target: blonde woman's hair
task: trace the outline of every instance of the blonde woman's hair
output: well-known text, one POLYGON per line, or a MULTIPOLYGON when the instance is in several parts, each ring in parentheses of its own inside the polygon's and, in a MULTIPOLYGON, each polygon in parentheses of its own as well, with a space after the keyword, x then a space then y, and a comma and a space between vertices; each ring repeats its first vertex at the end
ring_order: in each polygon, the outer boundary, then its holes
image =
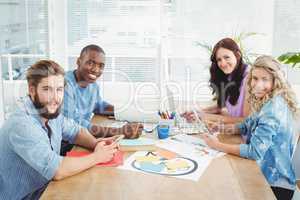
POLYGON ((281 64, 277 60, 270 56, 264 55, 259 57, 258 57, 253 64, 248 77, 248 83, 247 83, 249 94, 248 101, 251 107, 252 111, 259 111, 266 102, 270 99, 278 95, 281 95, 287 103, 290 110, 294 115, 295 116, 299 114, 299 110, 297 106, 298 106, 295 94, 292 90, 288 82, 284 76, 284 72, 281 69, 281 64), (273 87, 270 93, 265 96, 265 97, 261 99, 257 99, 255 96, 252 92, 251 84, 252 78, 252 73, 254 69, 259 69, 263 69, 272 75, 273 81, 273 87))

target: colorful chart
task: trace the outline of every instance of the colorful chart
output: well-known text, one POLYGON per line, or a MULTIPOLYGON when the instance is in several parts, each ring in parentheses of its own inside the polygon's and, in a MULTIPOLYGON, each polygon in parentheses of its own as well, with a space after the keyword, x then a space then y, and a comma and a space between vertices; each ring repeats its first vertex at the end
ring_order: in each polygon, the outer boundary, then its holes
POLYGON ((131 165, 134 168, 145 172, 158 174, 170 176, 179 176, 186 175, 192 173, 197 170, 198 166, 197 162, 189 158, 181 157, 168 158, 163 156, 156 152, 145 152, 144 155, 136 156, 131 165))

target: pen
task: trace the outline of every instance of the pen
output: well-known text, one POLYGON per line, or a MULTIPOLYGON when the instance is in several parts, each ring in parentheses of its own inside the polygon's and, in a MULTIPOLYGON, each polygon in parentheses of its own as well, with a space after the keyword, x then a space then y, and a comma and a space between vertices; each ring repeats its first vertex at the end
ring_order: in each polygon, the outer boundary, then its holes
POLYGON ((171 117, 168 111, 166 111, 167 117, 169 119, 171 119, 171 117))
POLYGON ((158 116, 159 114, 160 118, 164 118, 162 116, 162 114, 159 110, 158 112, 158 116))

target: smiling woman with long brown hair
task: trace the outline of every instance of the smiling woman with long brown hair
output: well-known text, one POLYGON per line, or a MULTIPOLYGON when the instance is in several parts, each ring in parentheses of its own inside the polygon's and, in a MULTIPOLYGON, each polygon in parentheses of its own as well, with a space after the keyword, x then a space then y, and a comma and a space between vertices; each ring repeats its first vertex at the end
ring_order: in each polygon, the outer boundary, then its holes
MULTIPOLYGON (((229 38, 224 38, 217 43, 214 47, 212 53, 211 58, 210 75, 209 84, 212 90, 212 94, 214 95, 214 100, 216 100, 216 104, 198 111, 199 117, 203 120, 215 121, 219 122, 230 123, 240 122, 249 115, 249 105, 246 99, 247 96, 246 79, 249 69, 248 65, 244 63, 242 52, 237 44, 233 39, 229 38)), ((187 112, 182 115, 190 121, 194 119, 194 112, 187 112)))

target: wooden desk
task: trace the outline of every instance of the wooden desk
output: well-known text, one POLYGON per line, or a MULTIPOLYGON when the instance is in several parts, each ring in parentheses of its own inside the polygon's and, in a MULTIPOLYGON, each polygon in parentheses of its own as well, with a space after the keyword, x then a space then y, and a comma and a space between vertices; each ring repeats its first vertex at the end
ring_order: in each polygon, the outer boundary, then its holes
MULTIPOLYGON (((168 177, 152 174, 146 174, 108 167, 94 167, 79 174, 60 181, 51 181, 41 199, 44 200, 79 200, 86 199, 91 200, 96 199, 107 200, 150 200, 154 199, 165 200, 196 200, 205 199, 218 200, 222 199, 239 200, 257 200, 261 199, 266 200, 275 198, 269 186, 255 161, 245 159, 229 155, 214 159, 200 178, 198 182, 187 180, 168 177)), ((219 139, 231 143, 238 143, 242 140, 237 136, 223 136, 219 139)), ((106 119, 98 116, 94 118, 94 123, 111 123, 106 119)))

